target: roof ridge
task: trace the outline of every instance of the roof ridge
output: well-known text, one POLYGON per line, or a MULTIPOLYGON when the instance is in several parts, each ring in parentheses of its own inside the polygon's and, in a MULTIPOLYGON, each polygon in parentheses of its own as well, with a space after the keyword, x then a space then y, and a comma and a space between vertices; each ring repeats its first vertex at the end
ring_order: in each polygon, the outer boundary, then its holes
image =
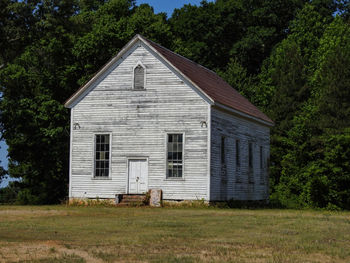
POLYGON ((138 34, 142 39, 152 43, 160 47, 161 48, 165 49, 170 52, 177 56, 178 56, 188 61, 197 66, 201 67, 210 72, 216 75, 221 79, 226 82, 226 81, 221 78, 216 72, 198 63, 190 59, 167 48, 153 41, 146 38, 139 34, 138 34))
POLYGON ((118 53, 117 55, 113 57, 86 83, 77 90, 65 103, 65 107, 71 108, 78 98, 81 98, 93 83, 114 63, 119 59, 123 59, 123 55, 138 41, 143 42, 162 58, 191 83, 205 97, 212 103, 218 106, 222 105, 232 110, 244 115, 245 114, 256 120, 263 121, 264 124, 273 125, 273 121, 259 109, 215 72, 187 58, 168 49, 153 41, 146 38, 139 34, 136 34, 118 53))

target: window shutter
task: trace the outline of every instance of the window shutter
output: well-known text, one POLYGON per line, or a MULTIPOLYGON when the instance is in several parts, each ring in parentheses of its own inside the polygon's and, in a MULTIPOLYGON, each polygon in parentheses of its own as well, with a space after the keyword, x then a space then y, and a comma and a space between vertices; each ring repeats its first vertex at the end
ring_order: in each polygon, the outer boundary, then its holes
POLYGON ((140 65, 138 65, 134 70, 134 89, 144 89, 144 68, 140 65))

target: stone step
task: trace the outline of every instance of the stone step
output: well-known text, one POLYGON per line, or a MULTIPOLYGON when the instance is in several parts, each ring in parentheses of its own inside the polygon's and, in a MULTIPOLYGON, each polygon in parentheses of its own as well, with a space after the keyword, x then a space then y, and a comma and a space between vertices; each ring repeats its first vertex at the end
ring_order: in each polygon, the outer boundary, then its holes
POLYGON ((119 207, 134 206, 140 206, 144 205, 144 201, 146 197, 145 195, 140 195, 126 194, 121 196, 120 203, 116 205, 119 207))
POLYGON ((145 196, 123 196, 122 199, 141 199, 145 198, 145 196))
POLYGON ((123 195, 121 199, 121 201, 143 201, 145 199, 145 195, 123 195))
POLYGON ((131 207, 138 206, 142 206, 144 205, 143 202, 122 202, 118 204, 115 206, 120 207, 131 207))
POLYGON ((136 198, 145 197, 145 195, 143 194, 125 194, 121 196, 124 198, 129 198, 127 197, 132 198, 136 198))

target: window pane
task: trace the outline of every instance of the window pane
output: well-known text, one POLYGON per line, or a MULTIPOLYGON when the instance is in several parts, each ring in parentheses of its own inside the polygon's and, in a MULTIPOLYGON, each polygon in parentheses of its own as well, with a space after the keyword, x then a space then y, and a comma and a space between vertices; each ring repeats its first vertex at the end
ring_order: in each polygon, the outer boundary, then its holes
POLYGON ((240 151, 239 140, 236 140, 236 165, 239 166, 240 166, 240 151))
POLYGON ((253 156, 252 143, 249 143, 249 154, 248 152, 249 156, 249 167, 252 168, 253 166, 253 156))
POLYGON ((183 153, 183 147, 182 143, 183 139, 183 135, 181 134, 168 134, 167 139, 168 137, 167 147, 168 145, 167 160, 167 176, 170 177, 182 177, 183 171, 182 173, 183 153))
POLYGON ((101 135, 96 135, 95 156, 95 176, 97 177, 108 176, 109 174, 109 165, 110 165, 109 161, 110 147, 109 143, 110 135, 108 134, 105 134, 101 135))
POLYGON ((173 177, 178 177, 178 175, 177 168, 174 168, 173 171, 173 177))
POLYGON ((144 68, 140 65, 139 65, 135 68, 134 73, 134 88, 137 89, 143 89, 144 87, 144 68))

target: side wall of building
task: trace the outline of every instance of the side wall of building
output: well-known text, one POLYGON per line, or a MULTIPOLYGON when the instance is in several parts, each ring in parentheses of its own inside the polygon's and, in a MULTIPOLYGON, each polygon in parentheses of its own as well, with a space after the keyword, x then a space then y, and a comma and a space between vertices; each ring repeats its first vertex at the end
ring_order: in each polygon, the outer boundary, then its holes
POLYGON ((270 148, 270 140, 269 138, 270 128, 265 126, 222 111, 217 109, 213 108, 211 112, 211 167, 210 190, 210 198, 212 201, 236 199, 237 200, 266 200, 268 197, 268 161, 270 148), (249 142, 252 146, 252 160, 251 167, 249 167, 249 142), (238 142, 239 160, 237 161, 236 141, 238 142), (222 152, 222 145, 224 149, 222 152))
POLYGON ((208 199, 208 155, 207 151, 208 129, 202 122, 208 122, 208 103, 196 92, 178 75, 144 44, 140 42, 134 46, 107 72, 98 80, 93 88, 72 108, 72 141, 70 191, 70 197, 77 198, 112 198, 117 194, 128 193, 128 158, 148 158, 148 188, 163 189, 163 199, 208 199), (184 133, 184 174, 182 179, 166 179, 166 133, 184 133), (110 178, 94 178, 94 136, 101 133, 111 133, 111 163, 110 178), (145 90, 133 90, 133 69, 140 62, 145 68, 146 79, 145 90))

